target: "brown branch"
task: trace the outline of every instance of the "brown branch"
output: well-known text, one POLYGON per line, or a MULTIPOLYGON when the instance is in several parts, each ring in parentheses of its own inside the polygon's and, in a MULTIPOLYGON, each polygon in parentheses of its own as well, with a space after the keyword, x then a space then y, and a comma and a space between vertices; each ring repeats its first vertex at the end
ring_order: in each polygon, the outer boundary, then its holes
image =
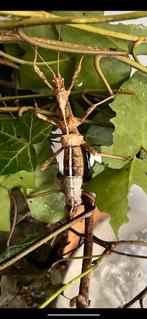
MULTIPOLYGON (((85 232, 84 251, 84 256, 91 256, 91 258, 85 259, 83 259, 82 268, 82 272, 86 271, 91 265, 92 260, 93 244, 93 215, 91 215, 91 216, 85 219, 85 232)), ((85 276, 86 277, 81 278, 79 290, 79 294, 76 300, 77 309, 78 308, 88 308, 90 304, 89 299, 89 291, 90 277, 90 273, 85 276)))

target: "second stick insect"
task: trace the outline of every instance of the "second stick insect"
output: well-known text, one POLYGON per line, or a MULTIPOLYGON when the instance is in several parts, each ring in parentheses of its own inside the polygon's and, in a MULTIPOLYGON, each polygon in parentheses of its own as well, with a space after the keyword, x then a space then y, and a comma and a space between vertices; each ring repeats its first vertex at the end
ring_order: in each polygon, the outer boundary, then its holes
MULTIPOLYGON (((61 140, 62 147, 42 165, 41 169, 45 170, 54 158, 64 149, 63 177, 62 181, 63 181, 62 189, 65 195, 66 209, 70 217, 74 216, 76 212, 78 207, 82 204, 82 188, 84 172, 84 163, 83 150, 87 150, 91 153, 95 155, 100 155, 106 157, 110 157, 123 160, 126 159, 122 157, 113 155, 97 153, 95 149, 86 143, 83 136, 79 132, 78 128, 85 120, 88 116, 97 106, 114 98, 114 96, 110 96, 102 101, 92 105, 87 109, 83 118, 79 120, 74 115, 71 108, 69 101, 69 97, 72 89, 75 83, 80 72, 81 68, 82 61, 84 57, 81 57, 77 68, 72 78, 71 84, 67 90, 64 84, 64 79, 61 75, 59 71, 56 76, 51 69, 53 76, 52 86, 47 80, 45 76, 36 64, 37 54, 34 63, 34 70, 50 89, 54 90, 55 92, 56 99, 58 103, 61 118, 56 124, 58 128, 62 131, 62 135, 61 140)), ((49 119, 43 115, 37 112, 37 116, 49 122, 49 119)))

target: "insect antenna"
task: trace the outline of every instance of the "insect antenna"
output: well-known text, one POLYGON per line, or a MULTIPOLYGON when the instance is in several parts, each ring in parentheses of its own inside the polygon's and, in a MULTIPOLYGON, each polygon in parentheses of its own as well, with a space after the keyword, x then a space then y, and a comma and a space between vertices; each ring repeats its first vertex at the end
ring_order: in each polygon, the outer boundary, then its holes
POLYGON ((53 75, 54 79, 55 78, 55 74, 54 72, 47 63, 38 52, 37 47, 36 48, 32 47, 35 52, 34 65, 34 67, 33 65, 35 71, 38 75, 51 90, 54 90, 53 86, 49 83, 45 75, 44 74, 37 65, 36 63, 37 61, 37 56, 41 57, 40 58, 44 63, 53 75))
MULTIPOLYGON (((58 50, 57 55, 57 75, 60 76, 60 53, 58 50)), ((61 27, 62 26, 58 25, 58 39, 60 42, 61 38, 60 36, 61 32, 61 27)))

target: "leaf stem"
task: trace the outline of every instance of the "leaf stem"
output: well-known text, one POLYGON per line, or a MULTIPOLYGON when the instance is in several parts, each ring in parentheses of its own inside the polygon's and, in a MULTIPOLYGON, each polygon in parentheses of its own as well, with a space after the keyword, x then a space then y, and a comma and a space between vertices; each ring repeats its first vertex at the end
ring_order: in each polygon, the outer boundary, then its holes
MULTIPOLYGON (((15 62, 19 64, 28 65, 32 65, 33 67, 34 63, 34 62, 29 61, 18 58, 15 57, 4 52, 0 50, 0 56, 1 56, 11 61, 15 62)), ((52 65, 57 64, 57 60, 55 60, 53 61, 37 62, 36 63, 36 64, 41 66, 42 65, 49 64, 47 65, 52 65)), ((59 62, 64 62, 69 60, 69 58, 64 58, 59 60, 61 61, 59 62)))
POLYGON ((29 16, 29 17, 17 20, 13 20, 5 22, 1 22, 0 27, 0 29, 11 28, 19 27, 21 26, 23 27, 35 25, 56 24, 73 24, 98 23, 116 21, 131 19, 136 19, 142 17, 146 17, 147 15, 147 11, 142 11, 127 13, 114 15, 110 15, 94 17, 63 17, 51 14, 51 13, 39 11, 37 15, 36 12, 28 11, 25 14, 25 11, 19 12, 21 11, 0 11, 0 14, 7 15, 23 16, 29 16))
MULTIPOLYGON (((0 95, 0 102, 7 101, 9 101, 17 99, 39 98, 51 96, 54 96, 54 94, 51 90, 47 90, 49 91, 48 93, 38 94, 31 94, 15 96, 7 96, 1 97, 0 95)), ((107 93, 107 90, 105 89, 99 89, 85 88, 87 89, 80 90, 76 90, 71 92, 71 95, 79 94, 79 95, 83 93, 90 93, 88 94, 96 93, 98 94, 103 93, 107 93)), ((113 89, 113 92, 119 94, 135 95, 135 91, 132 89, 113 89)), ((0 82, 1 84, 1 80, 0 82)))
POLYGON ((106 250, 105 250, 95 263, 94 265, 93 265, 85 271, 77 276, 75 277, 67 283, 65 284, 51 296, 43 303, 41 304, 39 308, 44 308, 52 301, 58 296, 67 288, 72 284, 78 280, 89 274, 90 272, 96 269, 98 265, 105 255, 106 254, 106 250))
POLYGON ((24 257, 28 254, 44 244, 67 229, 72 226, 76 223, 80 221, 84 218, 89 216, 91 214, 91 210, 90 212, 84 212, 70 220, 70 222, 67 222, 54 231, 50 233, 50 234, 41 239, 31 246, 29 247, 24 251, 15 256, 11 259, 6 261, 6 262, 0 264, 0 271, 10 266, 16 262, 17 261, 24 257))
POLYGON ((67 42, 60 41, 58 40, 46 39, 35 37, 28 36, 24 31, 23 28, 19 28, 18 27, 17 32, 22 39, 31 44, 35 46, 36 46, 52 50, 55 50, 61 52, 65 52, 83 54, 90 54, 99 55, 97 54, 109 56, 120 54, 118 55, 125 55, 129 53, 127 52, 119 51, 121 52, 116 51, 112 51, 105 48, 94 47, 89 45, 88 46, 80 44, 78 44, 67 42))
POLYGON ((136 69, 145 73, 147 73, 147 67, 127 57, 122 57, 118 55, 119 56, 112 56, 112 58, 120 61, 126 64, 131 66, 136 69))

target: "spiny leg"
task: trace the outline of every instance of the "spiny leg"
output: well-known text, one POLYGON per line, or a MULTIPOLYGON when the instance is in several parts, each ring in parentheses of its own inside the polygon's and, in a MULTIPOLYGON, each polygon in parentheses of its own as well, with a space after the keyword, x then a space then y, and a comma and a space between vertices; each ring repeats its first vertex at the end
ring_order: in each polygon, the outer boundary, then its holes
POLYGON ((60 154, 60 153, 63 149, 63 147, 61 147, 61 148, 57 150, 54 154, 50 156, 48 160, 47 160, 41 165, 41 169, 42 171, 46 170, 51 163, 55 158, 56 156, 60 154))
POLYGON ((100 156, 104 157, 117 159, 120 160, 131 160, 131 157, 130 156, 126 157, 128 156, 125 157, 117 155, 109 154, 99 153, 90 145, 86 143, 82 145, 84 146, 83 147, 87 150, 92 154, 96 156, 100 156))
POLYGON ((90 114, 94 111, 92 110, 95 110, 96 107, 104 103, 109 101, 110 100, 114 98, 114 94, 113 96, 110 96, 103 100, 97 103, 91 105, 85 112, 85 114, 82 119, 80 119, 78 126, 82 124, 89 115, 90 114))
POLYGON ((36 110, 35 113, 35 114, 38 118, 43 120, 56 126, 57 126, 57 122, 53 120, 48 118, 45 114, 43 114, 36 110))
POLYGON ((80 59, 79 63, 75 72, 72 78, 72 81, 70 86, 68 90, 70 92, 75 84, 78 76, 81 70, 81 65, 84 57, 83 55, 80 59))

